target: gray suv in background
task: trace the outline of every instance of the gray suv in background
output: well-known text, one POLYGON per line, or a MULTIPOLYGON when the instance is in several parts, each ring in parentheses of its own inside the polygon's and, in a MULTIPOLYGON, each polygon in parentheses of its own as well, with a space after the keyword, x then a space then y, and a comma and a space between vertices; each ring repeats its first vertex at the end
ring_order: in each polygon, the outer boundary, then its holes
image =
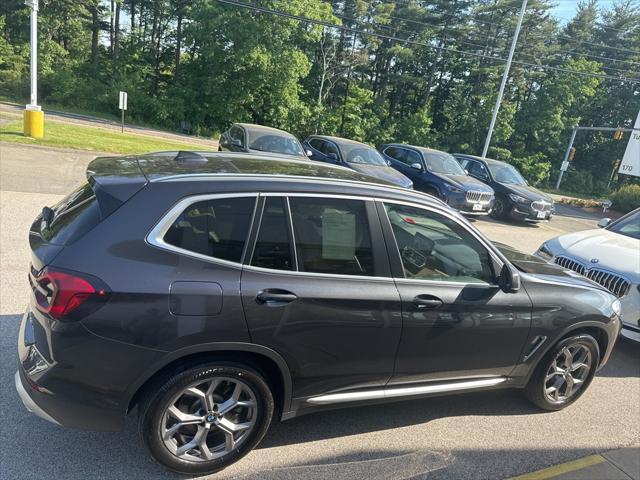
POLYGON ((28 410, 63 427, 118 431, 129 413, 138 411, 140 437, 154 458, 170 469, 190 476, 219 471, 244 456, 259 443, 274 418, 284 420, 328 408, 488 389, 517 388, 541 409, 558 410, 577 400, 609 357, 620 330, 619 301, 604 289, 542 260, 490 242, 462 216, 433 197, 387 184, 350 170, 314 162, 232 153, 166 152, 139 156, 98 158, 87 167, 88 182, 34 219, 29 236, 32 263, 28 273, 32 294, 18 336, 19 367, 14 384, 28 410))

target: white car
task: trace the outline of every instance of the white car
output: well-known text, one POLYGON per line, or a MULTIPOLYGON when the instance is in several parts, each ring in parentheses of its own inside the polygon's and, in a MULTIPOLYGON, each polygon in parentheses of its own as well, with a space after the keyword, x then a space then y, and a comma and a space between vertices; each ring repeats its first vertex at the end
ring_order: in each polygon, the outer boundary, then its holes
POLYGON ((621 305, 621 317, 623 324, 622 335, 626 337, 640 342, 640 207, 612 223, 610 218, 603 218, 597 225, 601 228, 562 235, 542 244, 535 255, 564 268, 578 273, 601 285, 619 298, 621 305))

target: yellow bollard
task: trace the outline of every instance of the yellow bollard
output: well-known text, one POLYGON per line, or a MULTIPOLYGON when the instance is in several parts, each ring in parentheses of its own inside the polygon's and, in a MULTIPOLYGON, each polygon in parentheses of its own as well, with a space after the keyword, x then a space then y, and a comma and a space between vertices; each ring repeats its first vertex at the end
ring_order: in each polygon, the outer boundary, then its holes
POLYGON ((29 136, 33 138, 44 138, 44 112, 41 110, 30 110, 26 109, 28 110, 24 110, 24 135, 29 136))

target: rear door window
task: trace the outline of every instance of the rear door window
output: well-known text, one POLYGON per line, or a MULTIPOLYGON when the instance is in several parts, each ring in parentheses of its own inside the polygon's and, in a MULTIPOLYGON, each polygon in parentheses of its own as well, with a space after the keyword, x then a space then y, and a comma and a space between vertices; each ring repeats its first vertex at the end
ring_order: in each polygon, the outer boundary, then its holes
POLYGON ((59 245, 67 245, 72 243, 95 227, 101 220, 101 215, 99 205, 90 183, 85 183, 70 194, 60 202, 52 207, 53 213, 53 218, 48 224, 41 220, 40 227, 40 234, 43 239, 52 244, 59 245))
POLYGON ((347 275, 375 276, 372 243, 365 202, 360 200, 333 198, 305 197, 291 197, 290 202, 298 266, 298 271, 305 272, 347 275))
POLYGON ((256 197, 235 197, 233 198, 221 198, 202 201, 191 204, 180 214, 167 231, 164 237, 164 242, 183 250, 218 259, 240 263, 253 215, 256 197))
POLYGON ((292 255, 287 212, 285 206, 285 199, 281 197, 267 197, 264 206, 257 239, 252 258, 251 265, 258 267, 281 270, 294 270, 292 255))

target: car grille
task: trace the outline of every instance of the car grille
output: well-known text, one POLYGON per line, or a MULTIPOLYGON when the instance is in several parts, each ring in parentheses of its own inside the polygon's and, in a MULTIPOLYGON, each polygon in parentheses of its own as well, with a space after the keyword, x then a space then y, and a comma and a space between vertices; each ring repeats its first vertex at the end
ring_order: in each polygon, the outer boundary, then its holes
POLYGON ((562 256, 558 256, 553 259, 555 263, 563 268, 571 270, 586 277, 602 286, 618 297, 621 297, 627 294, 630 287, 630 282, 620 276, 598 268, 587 268, 579 262, 568 257, 562 256))
POLYGON ((466 201, 472 203, 489 203, 493 197, 493 194, 489 192, 475 191, 466 191, 466 201))
POLYGON ((532 209, 536 211, 545 212, 550 212, 552 208, 552 204, 548 202, 542 201, 533 201, 531 205, 532 209))

